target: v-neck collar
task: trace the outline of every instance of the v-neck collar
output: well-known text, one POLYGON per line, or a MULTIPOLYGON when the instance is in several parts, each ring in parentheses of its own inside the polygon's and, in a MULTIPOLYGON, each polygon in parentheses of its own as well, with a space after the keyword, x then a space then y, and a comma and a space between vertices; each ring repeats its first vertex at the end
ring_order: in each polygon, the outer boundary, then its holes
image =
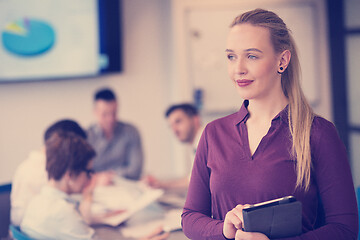
POLYGON ((264 140, 269 134, 276 126, 274 125, 277 120, 283 121, 284 122, 288 124, 288 109, 289 109, 288 105, 282 110, 273 118, 269 129, 265 135, 263 136, 253 154, 251 154, 250 146, 249 141, 248 130, 246 124, 247 119, 249 118, 250 114, 247 108, 249 104, 249 100, 244 100, 244 101, 240 109, 237 113, 234 118, 233 124, 237 129, 238 135, 238 139, 241 146, 246 148, 247 150, 246 151, 248 155, 249 160, 253 160, 259 152, 266 148, 267 142, 264 140), (240 131, 245 135, 241 137, 240 131))

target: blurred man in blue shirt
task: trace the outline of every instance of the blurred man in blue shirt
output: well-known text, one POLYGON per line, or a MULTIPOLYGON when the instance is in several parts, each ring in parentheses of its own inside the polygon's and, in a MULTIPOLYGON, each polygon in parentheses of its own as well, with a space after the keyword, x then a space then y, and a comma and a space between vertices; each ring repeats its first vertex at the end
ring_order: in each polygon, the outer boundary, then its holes
POLYGON ((133 125, 117 120, 117 114, 118 104, 114 92, 110 89, 105 88, 96 92, 94 98, 94 112, 97 122, 88 128, 88 141, 93 146, 96 151, 97 155, 94 161, 93 167, 97 174, 98 180, 106 184, 109 183, 114 175, 134 180, 138 180, 141 176, 143 165, 143 154, 141 140, 138 130, 133 125))

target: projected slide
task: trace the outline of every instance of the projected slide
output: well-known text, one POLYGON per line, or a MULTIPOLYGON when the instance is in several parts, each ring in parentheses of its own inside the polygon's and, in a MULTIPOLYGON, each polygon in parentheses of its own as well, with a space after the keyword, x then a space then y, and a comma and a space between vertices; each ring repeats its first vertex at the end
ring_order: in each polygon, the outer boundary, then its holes
POLYGON ((29 56, 37 55, 44 53, 50 49, 54 45, 55 39, 55 33, 53 29, 50 25, 45 22, 39 20, 24 18, 7 24, 5 28, 2 33, 2 42, 6 50, 14 54, 29 56))
POLYGON ((91 76, 98 74, 100 70, 99 59, 100 52, 99 47, 98 6, 98 0, 83 0, 79 1, 69 0, 0 0, 0 82, 52 79, 91 76))

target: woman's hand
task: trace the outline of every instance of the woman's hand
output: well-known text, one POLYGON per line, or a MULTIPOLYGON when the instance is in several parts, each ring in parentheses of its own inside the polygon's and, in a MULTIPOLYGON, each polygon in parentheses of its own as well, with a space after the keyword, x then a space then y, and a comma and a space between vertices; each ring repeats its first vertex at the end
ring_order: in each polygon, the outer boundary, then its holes
POLYGON ((98 186, 106 186, 113 185, 114 183, 114 177, 116 176, 115 172, 111 171, 103 171, 101 172, 97 172, 93 177, 93 178, 98 186))
POLYGON ((237 230, 242 229, 243 223, 243 219, 242 210, 246 205, 242 205, 240 204, 238 205, 226 214, 224 222, 223 231, 224 236, 229 239, 231 239, 235 238, 235 237, 237 230))
POLYGON ((240 229, 236 231, 235 239, 238 240, 269 240, 269 238, 265 235, 261 233, 255 232, 245 232, 240 229))
POLYGON ((148 176, 145 176, 142 180, 144 183, 151 187, 156 188, 161 188, 161 184, 159 180, 155 177, 151 175, 146 175, 148 176))
POLYGON ((244 205, 239 204, 234 208, 226 214, 224 222, 223 231, 224 236, 229 239, 233 239, 234 238, 237 240, 269 240, 269 238, 265 235, 261 233, 253 232, 245 232, 242 230, 243 226, 243 217, 242 212, 243 208, 249 206, 248 204, 244 205))

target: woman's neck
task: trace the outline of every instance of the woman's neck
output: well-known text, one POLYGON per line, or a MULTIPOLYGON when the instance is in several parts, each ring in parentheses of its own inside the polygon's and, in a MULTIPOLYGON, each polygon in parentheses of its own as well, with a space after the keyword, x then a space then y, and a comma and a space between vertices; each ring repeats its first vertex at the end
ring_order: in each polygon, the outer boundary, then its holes
POLYGON ((270 100, 269 99, 263 100, 249 100, 248 110, 250 114, 250 118, 253 120, 259 120, 269 122, 282 110, 285 108, 288 103, 288 100, 284 95, 280 98, 278 98, 270 100))

